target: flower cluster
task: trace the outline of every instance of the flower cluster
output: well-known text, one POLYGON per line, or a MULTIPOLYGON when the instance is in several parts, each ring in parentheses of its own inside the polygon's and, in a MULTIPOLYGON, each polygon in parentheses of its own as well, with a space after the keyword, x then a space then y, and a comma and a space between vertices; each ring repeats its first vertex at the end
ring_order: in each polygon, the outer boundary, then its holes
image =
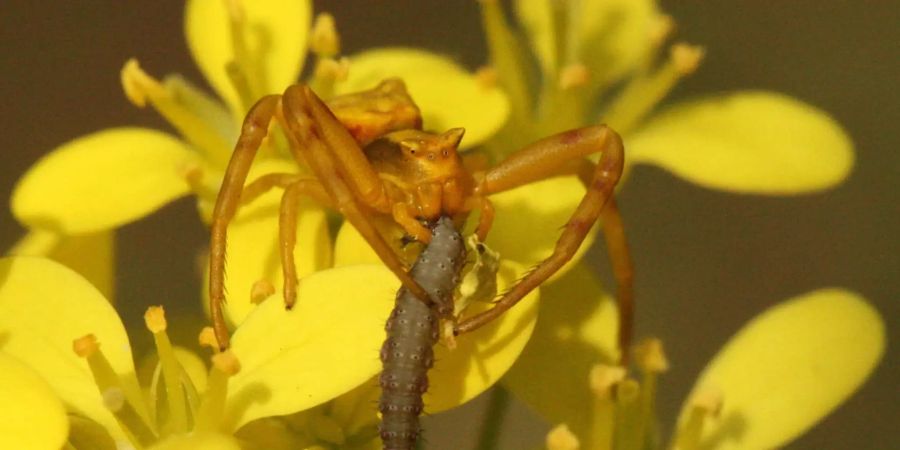
MULTIPOLYGON (((270 0, 252 2, 188 0, 185 27, 190 51, 218 97, 205 93, 175 74, 156 80, 131 59, 121 70, 126 97, 137 106, 153 106, 178 134, 138 128, 110 128, 75 139, 41 159, 20 181, 12 198, 12 213, 31 230, 0 263, 0 369, 8 380, 0 389, 7 401, 0 409, 0 447, 19 448, 233 448, 254 444, 262 448, 377 448, 375 410, 377 354, 396 281, 351 227, 343 225, 333 240, 327 211, 312 203, 301 205, 295 260, 303 280, 296 309, 286 313, 279 301, 280 271, 270 263, 277 255, 278 192, 265 193, 243 207, 229 229, 226 316, 235 330, 231 350, 213 355, 210 370, 199 357, 170 343, 163 311, 151 308, 145 318, 158 350, 143 379, 137 375, 126 333, 112 306, 111 231, 187 194, 196 196, 200 217, 207 222, 245 112, 262 95, 279 92, 299 79, 308 51, 315 66, 304 81, 325 97, 367 89, 387 77, 402 77, 430 129, 467 128, 463 145, 494 163, 532 140, 573 127, 607 122, 624 136, 629 166, 651 163, 702 186, 736 192, 778 195, 822 190, 841 181, 852 167, 853 147, 839 126, 821 111, 783 95, 766 92, 738 92, 657 107, 678 81, 701 65, 703 49, 671 40, 673 22, 650 0, 580 1, 514 1, 514 14, 527 40, 520 39, 496 0, 481 1, 491 64, 473 74, 446 57, 411 48, 373 49, 343 58, 333 18, 322 13, 315 20, 308 1, 270 0)), ((462 339, 456 349, 438 348, 439 365, 426 400, 430 413, 465 403, 498 381, 558 427, 548 437, 548 448, 637 449, 661 443, 653 406, 658 376, 668 365, 657 341, 646 341, 636 351, 640 382, 618 365, 616 305, 578 256, 566 269, 495 323, 462 339)), ((875 367, 884 348, 883 326, 877 313, 855 294, 826 288, 792 299, 755 318, 726 345, 701 375, 678 420, 672 446, 680 448, 767 448, 782 445, 808 428, 850 395, 875 367)), ((559 228, 583 196, 584 188, 572 177, 559 177, 494 196, 497 220, 487 244, 503 258, 498 280, 501 290, 552 250, 559 228)), ((283 134, 271 133, 252 168, 250 182, 269 173, 304 173, 307 169, 291 159, 283 134)))

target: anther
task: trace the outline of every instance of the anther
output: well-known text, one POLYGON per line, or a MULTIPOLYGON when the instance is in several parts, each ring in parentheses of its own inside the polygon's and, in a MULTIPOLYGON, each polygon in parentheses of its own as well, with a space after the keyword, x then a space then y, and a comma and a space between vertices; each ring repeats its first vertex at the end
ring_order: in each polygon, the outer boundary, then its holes
POLYGON ((657 47, 663 43, 672 33, 675 29, 676 23, 672 16, 665 14, 661 14, 654 17, 651 24, 650 23, 649 38, 650 42, 653 47, 657 47))
POLYGON ((637 344, 634 349, 634 353, 635 361, 642 370, 647 373, 661 373, 667 371, 669 367, 668 361, 664 353, 661 340, 654 338, 648 338, 637 344))
POLYGON ((598 364, 591 369, 589 376, 589 383, 591 391, 599 398, 610 398, 612 394, 612 388, 624 379, 627 371, 621 366, 613 366, 598 364))
POLYGON ((318 15, 315 20, 312 28, 310 40, 310 48, 312 52, 321 57, 330 57, 336 55, 340 52, 340 40, 336 29, 334 17, 326 11, 318 15))
POLYGON ((580 442, 576 436, 571 431, 566 424, 560 424, 553 428, 546 436, 546 447, 550 450, 578 450, 580 447, 580 442))
POLYGON ((327 58, 323 58, 316 63, 314 77, 321 81, 342 81, 346 79, 349 74, 349 70, 350 62, 348 58, 344 57, 339 59, 327 58))
POLYGON ((713 416, 717 416, 721 410, 723 402, 723 395, 720 389, 713 386, 703 386, 694 393, 689 401, 690 405, 693 407, 698 408, 713 416))
POLYGON ((199 345, 202 347, 209 347, 217 351, 218 351, 219 347, 215 334, 214 329, 208 326, 203 328, 199 334, 198 339, 199 345))
POLYGON ((73 341, 73 350, 79 357, 88 358, 98 351, 99 347, 96 337, 91 333, 73 341))
POLYGON ((267 280, 263 279, 255 282, 251 289, 250 298, 251 304, 258 305, 275 293, 275 288, 273 284, 267 280))
POLYGON ((704 57, 705 51, 702 47, 683 43, 675 43, 670 50, 670 57, 675 67, 681 75, 687 75, 693 73, 697 68, 704 57))
POLYGON ((575 63, 562 68, 559 75, 558 85, 561 90, 566 90, 583 86, 589 82, 590 78, 590 72, 586 65, 579 63, 575 63))
POLYGON ((229 376, 234 376, 240 371, 241 367, 240 363, 236 356, 229 350, 225 351, 212 356, 212 361, 214 368, 229 376))
POLYGON ((124 65, 120 73, 120 79, 125 95, 134 105, 142 108, 146 106, 148 96, 163 96, 167 95, 166 91, 158 81, 143 71, 136 58, 130 58, 124 65))
POLYGON ((498 80, 498 75, 496 70, 491 66, 483 66, 478 68, 475 74, 475 81, 478 86, 484 89, 490 89, 496 87, 498 80))
POLYGON ((675 448, 682 450, 693 450, 699 448, 700 441, 703 431, 704 424, 706 417, 718 415, 722 404, 722 395, 720 389, 710 386, 702 386, 690 397, 687 417, 677 432, 675 441, 676 443, 675 448))
POLYGON ((165 331, 167 328, 167 322, 165 317, 164 308, 161 306, 151 306, 146 311, 144 316, 145 324, 149 331, 155 334, 165 331))

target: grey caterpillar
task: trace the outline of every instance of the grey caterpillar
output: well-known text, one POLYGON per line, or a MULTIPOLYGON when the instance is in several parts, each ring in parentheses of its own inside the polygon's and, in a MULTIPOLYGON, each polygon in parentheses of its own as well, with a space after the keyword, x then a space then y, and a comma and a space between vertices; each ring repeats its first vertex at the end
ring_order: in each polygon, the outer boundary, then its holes
POLYGON ((439 338, 439 319, 451 316, 453 311, 453 293, 459 281, 460 271, 465 259, 465 244, 449 218, 441 217, 432 228, 432 240, 422 252, 411 270, 412 277, 431 295, 435 303, 430 307, 402 287, 398 292, 393 310, 386 323, 387 336, 380 353, 383 369, 379 381, 383 392, 378 404, 382 419, 379 430, 384 450, 410 450, 414 448, 420 433, 419 416, 424 407, 422 397, 428 388, 427 372, 433 365, 433 347, 439 338))

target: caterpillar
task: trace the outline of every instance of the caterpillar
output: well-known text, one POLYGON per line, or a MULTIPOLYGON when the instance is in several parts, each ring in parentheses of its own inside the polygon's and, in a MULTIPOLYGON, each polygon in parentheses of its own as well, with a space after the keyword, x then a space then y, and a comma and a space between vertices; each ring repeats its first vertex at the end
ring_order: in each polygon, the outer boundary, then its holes
POLYGON ((383 369, 379 379, 382 394, 378 404, 382 419, 379 430, 384 450, 410 450, 414 448, 421 431, 419 417, 424 407, 422 396, 428 389, 427 371, 433 366, 433 347, 439 338, 439 319, 453 316, 453 293, 460 280, 460 272, 465 259, 465 244, 449 217, 440 217, 433 227, 431 241, 422 252, 411 270, 412 278, 430 294, 433 302, 430 306, 417 298, 404 287, 399 288, 394 307, 385 325, 387 336, 380 353, 383 369))

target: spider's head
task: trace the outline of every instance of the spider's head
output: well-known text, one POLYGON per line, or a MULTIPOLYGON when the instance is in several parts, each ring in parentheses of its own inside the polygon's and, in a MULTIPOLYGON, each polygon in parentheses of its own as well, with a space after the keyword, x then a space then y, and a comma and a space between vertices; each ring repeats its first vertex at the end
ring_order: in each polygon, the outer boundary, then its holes
POLYGON ((420 178, 435 179, 444 179, 451 176, 455 176, 460 169, 460 158, 457 149, 465 130, 461 128, 453 128, 443 133, 438 134, 414 130, 407 130, 391 134, 401 151, 403 159, 408 167, 415 167, 420 174, 420 178))

